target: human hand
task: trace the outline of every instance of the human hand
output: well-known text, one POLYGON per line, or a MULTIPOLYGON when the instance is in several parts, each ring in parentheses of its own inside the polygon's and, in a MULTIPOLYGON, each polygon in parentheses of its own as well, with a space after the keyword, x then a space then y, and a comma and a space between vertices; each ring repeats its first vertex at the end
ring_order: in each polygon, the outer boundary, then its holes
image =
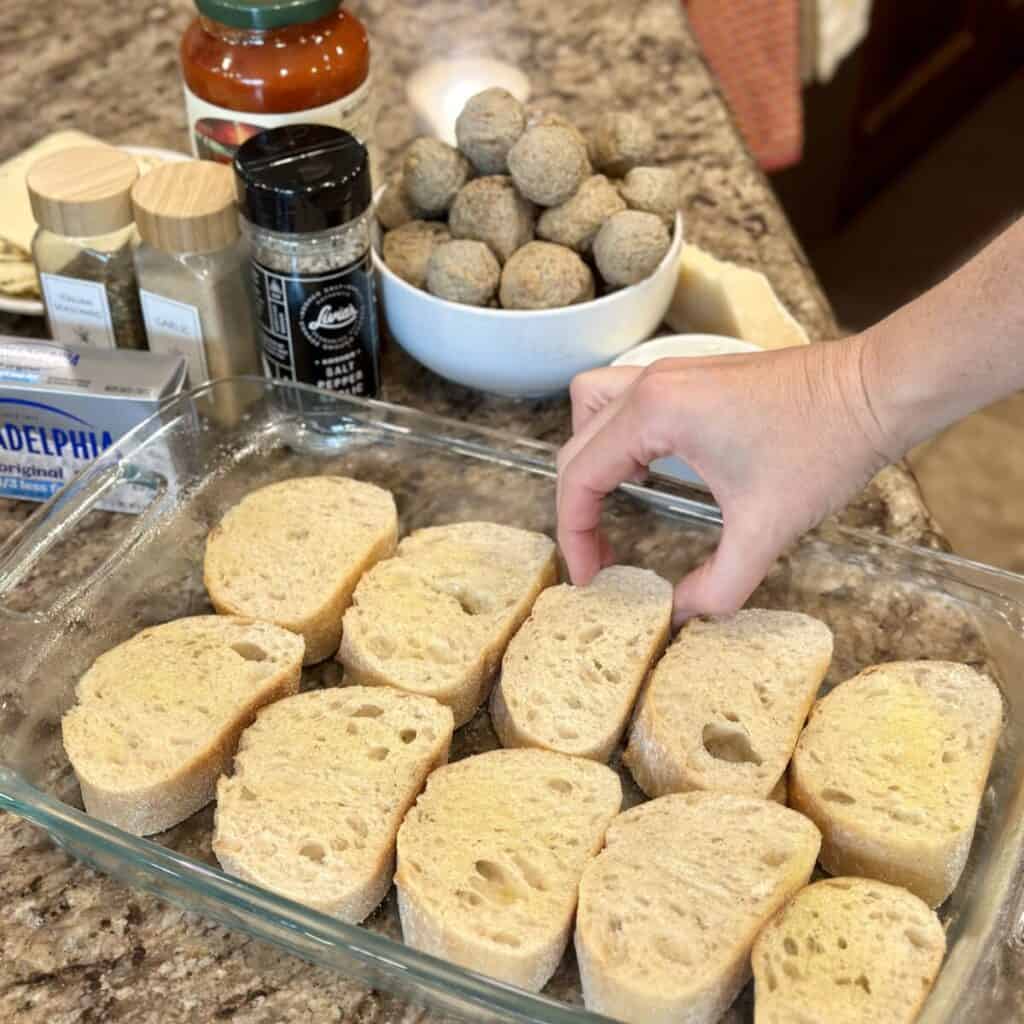
POLYGON ((558 457, 558 538, 574 583, 584 584, 615 557, 599 530, 601 500, 623 481, 641 479, 651 461, 672 454, 682 458, 704 479, 722 510, 724 527, 716 552, 679 583, 674 598, 676 622, 696 614, 726 614, 739 608, 762 580, 782 549, 844 503, 897 454, 874 414, 864 375, 864 338, 859 336, 844 341, 761 353, 697 359, 662 359, 645 368, 609 368, 578 375, 571 387, 573 435, 558 457))

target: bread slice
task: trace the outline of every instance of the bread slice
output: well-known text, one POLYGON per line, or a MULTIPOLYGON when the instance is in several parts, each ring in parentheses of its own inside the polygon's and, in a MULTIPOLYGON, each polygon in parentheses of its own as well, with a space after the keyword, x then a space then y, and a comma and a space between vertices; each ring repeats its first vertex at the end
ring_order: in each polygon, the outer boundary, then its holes
POLYGON ((987 677, 966 665, 935 661, 878 664, 843 683, 818 702, 796 748, 790 774, 790 803, 817 823, 823 834, 822 864, 831 874, 867 876, 905 887, 935 908, 954 890, 968 856, 979 807, 1002 722, 1002 700, 997 686, 987 677))
POLYGON ((602 847, 606 828, 621 807, 621 781, 610 767, 540 749, 493 750, 439 769, 428 780, 427 787, 399 830, 396 882, 404 941, 416 948, 531 991, 539 991, 556 970, 569 938, 580 875, 586 862, 602 847))
POLYGON ((433 769, 447 760, 453 728, 451 711, 431 699, 378 688, 344 687, 303 693, 264 709, 241 738, 232 776, 219 779, 213 850, 225 871, 353 924, 361 922, 381 902, 391 885, 398 827, 433 769))
POLYGON ((493 678, 509 640, 528 615, 538 593, 558 579, 554 543, 542 534, 488 522, 465 522, 419 530, 402 540, 395 557, 376 566, 360 581, 344 619, 343 641, 337 658, 345 665, 347 683, 387 686, 430 696, 452 708, 456 727, 466 724, 488 695, 493 678))
POLYGON ((810 877, 821 841, 818 831, 808 819, 771 801, 726 793, 695 792, 667 796, 638 806, 620 815, 608 829, 606 849, 585 867, 581 881, 575 943, 585 1003, 589 1010, 635 1024, 715 1024, 750 977, 750 950, 760 928, 810 877))
POLYGON ((728 618, 690 621, 655 668, 632 728, 624 760, 642 790, 651 797, 696 789, 712 789, 768 797, 784 772, 816 694, 831 662, 833 636, 825 624, 802 613, 748 609, 728 618))
POLYGON ((303 638, 271 624, 211 615, 183 619, 146 629, 99 657, 77 685, 78 703, 62 718, 63 744, 79 781, 87 812, 137 836, 162 832, 190 816, 213 799, 217 779, 229 765, 239 737, 262 706, 298 692, 303 654, 303 638))
POLYGON ((621 738, 637 695, 652 664, 663 651, 669 635, 673 591, 670 583, 650 571, 622 565, 603 569, 586 588, 562 584, 545 590, 535 602, 531 616, 510 642, 503 661, 499 683, 494 688, 490 707, 492 722, 504 747, 537 747, 606 762, 621 738))
POLYGON ((826 1021, 830 1024, 913 1024, 938 974, 945 951, 945 934, 939 919, 923 902, 904 889, 869 879, 847 877, 820 881, 800 891, 759 934, 752 953, 757 1024, 791 1024, 826 1021))
POLYGON ((204 581, 214 608, 220 613, 240 615, 275 623, 303 636, 306 642, 305 664, 312 664, 330 656, 338 649, 343 616, 359 578, 371 566, 395 550, 398 526, 394 499, 388 490, 338 475, 290 479, 255 490, 227 512, 208 537, 204 565, 204 581))

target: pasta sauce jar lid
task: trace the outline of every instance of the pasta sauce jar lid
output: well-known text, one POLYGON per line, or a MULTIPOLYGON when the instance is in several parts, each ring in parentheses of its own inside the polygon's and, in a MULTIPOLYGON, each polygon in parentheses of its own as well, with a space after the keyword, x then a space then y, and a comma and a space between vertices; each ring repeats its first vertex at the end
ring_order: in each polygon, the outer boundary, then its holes
POLYGON ((265 30, 314 21, 336 12, 340 6, 340 0, 195 0, 197 9, 201 15, 219 23, 235 28, 265 30))
POLYGON ((297 124, 281 126, 262 132, 245 142, 237 151, 234 162, 238 199, 241 212, 249 222, 259 227, 282 233, 311 233, 341 226, 363 214, 371 206, 372 190, 367 149, 359 140, 344 130, 330 126, 297 124))

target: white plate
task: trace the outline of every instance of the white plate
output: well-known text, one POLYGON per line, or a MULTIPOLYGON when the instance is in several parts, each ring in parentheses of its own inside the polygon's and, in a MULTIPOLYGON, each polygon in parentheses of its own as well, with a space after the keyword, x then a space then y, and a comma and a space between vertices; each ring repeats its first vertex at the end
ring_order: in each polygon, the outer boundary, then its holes
MULTIPOLYGON (((38 316, 44 316, 44 308, 41 300, 21 298, 10 296, 0 292, 0 311, 19 315, 38 316)), ((190 159, 189 155, 180 152, 158 147, 129 145, 124 145, 118 147, 133 155, 140 156, 147 156, 167 162, 176 162, 190 159)))
MULTIPOLYGON (((658 338, 644 343, 624 353, 612 362, 611 366, 634 366, 643 367, 663 358, 691 357, 696 358, 763 351, 758 346, 738 339, 708 334, 682 334, 658 338)), ((652 472, 677 479, 687 484, 706 490, 707 486, 697 473, 683 460, 674 455, 654 461, 649 467, 652 472)))

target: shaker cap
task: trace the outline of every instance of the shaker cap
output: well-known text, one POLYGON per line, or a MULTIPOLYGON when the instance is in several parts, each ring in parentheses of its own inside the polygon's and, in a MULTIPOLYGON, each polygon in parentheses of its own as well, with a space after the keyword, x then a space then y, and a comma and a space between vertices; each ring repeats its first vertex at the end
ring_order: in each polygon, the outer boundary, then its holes
POLYGON ((210 161, 190 160, 163 164, 143 175, 132 188, 131 195, 137 227, 142 240, 153 247, 172 253, 217 251, 231 245, 239 236, 239 228, 232 171, 228 166, 210 161))
POLYGON ((129 225, 133 219, 131 189, 139 175, 138 165, 132 156, 112 146, 86 145, 67 148, 43 157, 29 168, 26 182, 33 214, 39 225, 59 235, 74 237, 87 237, 107 234, 129 225))
POLYGON ((311 233, 340 226, 364 213, 370 207, 372 192, 368 154, 365 146, 347 131, 327 125, 290 124, 264 131, 246 141, 236 152, 234 166, 239 207, 246 219, 257 226, 283 233, 311 233))

